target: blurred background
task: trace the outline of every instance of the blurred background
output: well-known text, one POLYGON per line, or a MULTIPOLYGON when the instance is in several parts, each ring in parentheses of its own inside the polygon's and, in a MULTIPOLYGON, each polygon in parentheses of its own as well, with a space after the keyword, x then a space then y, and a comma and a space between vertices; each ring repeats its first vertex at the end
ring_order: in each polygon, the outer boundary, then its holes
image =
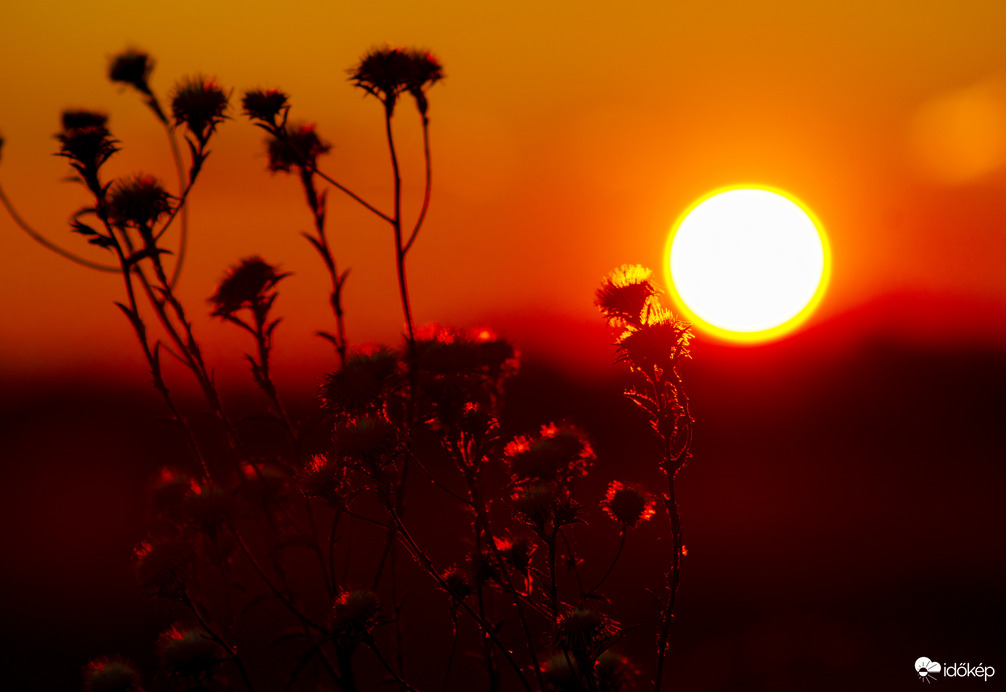
MULTIPOLYGON (((109 57, 131 45, 157 58, 151 85, 164 100, 177 79, 201 71, 233 90, 232 108, 190 201, 191 245, 180 289, 221 386, 236 403, 251 397, 241 336, 200 309, 227 267, 254 253, 290 272, 274 309, 286 317, 276 336, 275 378, 301 415, 309 415, 317 382, 336 360, 314 330, 331 328, 323 270, 303 237, 312 222, 295 178, 267 173, 262 137, 235 106, 244 88, 281 88, 292 96, 292 119, 313 122, 333 147, 322 168, 382 209, 391 205, 391 180, 379 103, 349 85, 346 72, 367 49, 386 43, 429 48, 443 61, 447 78, 429 91, 434 174, 433 207, 408 263, 416 321, 490 327, 518 345, 525 365, 508 398, 508 432, 527 432, 550 420, 576 419, 596 442, 599 477, 657 483, 647 432, 624 401, 609 336, 591 302, 606 272, 625 261, 652 266, 660 279, 667 231, 682 209, 708 190, 739 183, 771 185, 795 194, 822 219, 833 249, 833 281, 819 309, 798 332, 770 345, 736 346, 700 337, 684 373, 698 419, 695 459, 678 478, 687 546, 671 659, 676 690, 898 689, 918 684, 910 667, 917 657, 1003 666, 1006 562, 1001 552, 1006 346, 1006 6, 999 2, 714 2, 686 5, 642 1, 621 9, 602 3, 285 3, 32 3, 10 0, 0 30, 1 185, 23 217, 47 237, 81 254, 103 258, 69 230, 69 215, 87 199, 54 152, 63 107, 103 109, 123 149, 108 165, 109 174, 153 173, 169 184, 174 175, 163 133, 137 97, 104 79, 109 57)), ((5 666, 15 689, 73 689, 84 661, 134 641, 137 657, 167 616, 134 590, 128 554, 142 532, 143 486, 172 439, 129 327, 116 308, 121 280, 73 265, 40 247, 5 217, 0 218, 0 548, 5 666)), ((402 329, 390 234, 386 226, 332 191, 329 230, 340 265, 351 269, 344 296, 350 342, 398 342, 402 329)), ((629 543, 618 587, 641 596, 619 616, 629 623, 647 611, 646 578, 659 580, 660 556, 645 553, 664 527, 653 523, 629 543)), ((419 116, 403 107, 394 124, 405 166, 406 217, 417 213, 423 187, 419 116)), ((183 373, 168 371, 182 396, 193 393, 183 373)), ((601 554, 618 538, 612 527, 601 554)))

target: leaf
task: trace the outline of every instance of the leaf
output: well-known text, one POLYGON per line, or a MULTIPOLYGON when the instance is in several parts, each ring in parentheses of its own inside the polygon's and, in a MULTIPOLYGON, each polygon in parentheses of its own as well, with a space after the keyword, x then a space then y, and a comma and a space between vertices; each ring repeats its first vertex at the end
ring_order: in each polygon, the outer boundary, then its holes
POLYGON ((142 336, 145 330, 142 322, 134 311, 125 305, 119 302, 115 302, 115 305, 119 307, 136 330, 142 336))
POLYGON ((283 319, 282 317, 274 319, 266 328, 265 333, 267 337, 271 337, 273 331, 283 319))
POLYGON ((97 235, 94 237, 89 238, 88 243, 90 244, 109 249, 115 247, 115 241, 109 237, 101 235, 97 235))
POLYGON ((322 257, 322 258, 327 260, 328 253, 322 244, 315 238, 306 232, 302 232, 302 236, 306 238, 314 247, 317 251, 322 257))
POLYGON ((160 254, 172 254, 169 250, 153 247, 155 248, 145 248, 136 252, 127 258, 125 262, 127 267, 131 266, 141 260, 146 258, 150 258, 160 254))
POLYGON ((100 234, 95 229, 88 225, 83 223, 75 219, 71 225, 71 232, 72 232, 87 236, 97 236, 100 234))
POLYGON ((337 338, 329 333, 322 331, 316 331, 315 333, 316 335, 325 339, 333 344, 337 349, 339 345, 337 338))

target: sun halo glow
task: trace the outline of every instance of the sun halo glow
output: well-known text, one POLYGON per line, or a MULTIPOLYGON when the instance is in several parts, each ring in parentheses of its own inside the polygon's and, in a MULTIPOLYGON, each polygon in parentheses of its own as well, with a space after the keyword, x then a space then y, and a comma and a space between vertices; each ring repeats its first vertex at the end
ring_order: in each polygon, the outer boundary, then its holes
POLYGON ((668 238, 665 267, 671 295, 680 312, 699 329, 723 340, 749 344, 774 340, 798 327, 814 310, 823 296, 830 272, 830 255, 827 240, 820 222, 804 205, 787 193, 767 187, 735 186, 714 191, 700 198, 685 211, 675 224, 668 238))

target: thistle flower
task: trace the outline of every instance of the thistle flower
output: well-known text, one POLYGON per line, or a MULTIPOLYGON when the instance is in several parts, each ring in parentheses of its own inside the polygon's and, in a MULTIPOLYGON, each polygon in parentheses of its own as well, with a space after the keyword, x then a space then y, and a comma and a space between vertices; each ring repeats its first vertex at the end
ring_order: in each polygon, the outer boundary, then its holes
POLYGON ((146 95, 151 96, 148 80, 155 63, 148 54, 135 49, 129 48, 113 58, 109 64, 108 76, 111 81, 129 85, 146 95))
POLYGON ((99 112, 86 110, 69 109, 61 112, 61 126, 65 131, 77 129, 82 129, 94 127, 106 127, 108 118, 105 114, 99 112))
POLYGON ((605 279, 595 295, 595 303, 605 317, 611 327, 621 328, 642 326, 646 315, 655 305, 655 297, 660 293, 650 280, 651 271, 639 265, 625 264, 616 269, 605 279))
POLYGON ((138 671, 131 663, 119 657, 107 657, 103 656, 92 660, 85 665, 84 672, 84 687, 86 692, 143 692, 138 671))
POLYGON ((610 650, 606 650, 598 658, 595 665, 595 674, 598 692, 618 692, 631 686, 641 675, 639 668, 627 657, 610 650))
POLYGON ((517 437, 504 448, 504 459, 511 471, 511 482, 515 487, 552 481, 568 486, 575 479, 586 475, 589 467, 596 458, 584 435, 575 426, 549 424, 541 428, 538 438, 517 437))
POLYGON ((404 91, 409 91, 415 98, 420 112, 425 116, 427 104, 424 92, 426 88, 443 78, 442 67, 433 55, 425 51, 392 47, 385 47, 371 50, 360 61, 358 65, 349 71, 351 81, 357 86, 380 99, 384 104, 388 117, 392 115, 398 96, 404 91))
POLYGON ((677 364, 680 359, 689 357, 689 343, 693 335, 690 324, 675 317, 669 310, 660 309, 649 314, 648 318, 639 328, 627 331, 618 338, 616 362, 626 362, 631 368, 651 371, 655 367, 669 373, 677 364))
POLYGON ((138 580, 142 589, 152 596, 170 599, 178 599, 184 592, 189 569, 193 556, 191 547, 181 538, 168 538, 156 539, 152 538, 141 542, 134 550, 138 580))
POLYGON ((244 481, 241 487, 245 496, 252 501, 264 505, 274 501, 286 494, 289 482, 289 475, 279 464, 269 461, 259 461, 242 463, 242 472, 244 476, 244 481))
POLYGON ((374 412, 381 409, 400 383, 400 360, 396 353, 384 346, 361 348, 353 351, 339 371, 325 375, 319 394, 323 409, 330 414, 342 416, 356 416, 374 412))
POLYGON ((213 80, 198 74, 182 81, 176 85, 172 95, 172 115, 176 126, 184 124, 203 146, 217 127, 226 117, 225 113, 228 105, 229 96, 213 80))
POLYGON ((316 454, 308 461, 298 476, 297 481, 301 490, 306 497, 319 499, 334 507, 343 507, 346 502, 346 467, 332 460, 328 454, 316 454))
POLYGON ((276 127, 276 119, 282 112, 288 108, 288 95, 276 89, 266 90, 256 89, 246 91, 242 99, 242 109, 244 114, 252 120, 260 120, 276 127))
POLYGON ((180 506, 186 495, 190 492, 194 480, 188 473, 168 467, 162 467, 157 473, 156 477, 150 486, 150 504, 155 514, 173 515, 180 506))
POLYGON ((443 78, 443 70, 441 64, 430 52, 417 49, 410 49, 408 53, 410 60, 411 67, 406 87, 415 100, 419 111, 425 118, 428 108, 428 104, 425 94, 425 89, 443 78))
POLYGON ((270 137, 267 141, 268 154, 269 158, 268 170, 272 172, 289 172, 296 167, 303 171, 312 171, 316 169, 318 157, 328 153, 331 149, 331 144, 320 139, 313 124, 301 124, 285 128, 282 135, 278 137, 270 137))
POLYGON ((450 566, 441 575, 441 579, 445 582, 447 593, 453 598, 458 601, 462 601, 473 593, 474 589, 467 574, 456 566, 450 566))
POLYGON ((132 177, 118 180, 112 188, 108 202, 108 218, 113 224, 124 227, 129 226, 148 231, 162 216, 172 211, 171 196, 153 176, 138 174, 132 177))
POLYGON ((228 492, 215 486, 207 486, 192 482, 189 490, 180 506, 180 515, 182 520, 212 537, 217 535, 221 526, 230 520, 233 510, 233 496, 228 492))
POLYGON ((269 264, 258 256, 245 258, 238 264, 230 268, 219 284, 216 292, 208 301, 214 306, 213 315, 223 317, 230 315, 242 308, 255 309, 270 303, 274 295, 272 291, 280 280, 290 275, 289 273, 277 273, 278 267, 269 264))
POLYGON ((368 590, 355 590, 341 592, 334 601, 331 616, 332 634, 339 637, 347 637, 357 639, 370 635, 375 627, 380 623, 380 614, 382 605, 376 593, 368 590))
POLYGON ((553 485, 535 484, 519 490, 512 495, 513 508, 517 518, 542 532, 550 524, 555 516, 559 501, 557 488, 553 485))
POLYGON ((653 517, 655 513, 653 496, 636 486, 627 486, 618 481, 612 481, 609 485, 605 496, 600 503, 602 509, 614 520, 619 522, 626 527, 633 527, 653 517))
POLYGON ((576 608, 561 616, 556 625, 555 645, 571 654, 580 663, 590 663, 592 668, 595 660, 612 642, 619 632, 619 624, 598 611, 576 608))
POLYGON ((394 425, 382 416, 365 416, 336 426, 332 436, 333 448, 339 457, 374 464, 388 461, 398 447, 400 441, 398 432, 394 425))
POLYGON ((97 170, 119 149, 106 126, 107 116, 99 112, 80 110, 67 110, 62 113, 61 120, 63 131, 55 136, 60 143, 60 149, 57 155, 70 159, 75 168, 87 178, 92 178, 92 183, 96 182, 97 170))
POLYGON ((158 652, 163 668, 172 676, 195 678, 205 676, 220 662, 223 650, 202 628, 187 628, 173 624, 169 629, 162 633, 158 639, 158 652))
POLYGON ((539 667, 545 690, 549 692, 578 692, 584 688, 567 655, 559 653, 542 662, 539 667))
POLYGON ((506 538, 496 537, 495 542, 497 549, 508 564, 519 572, 525 573, 529 570, 532 556, 536 546, 529 537, 523 536, 506 538))

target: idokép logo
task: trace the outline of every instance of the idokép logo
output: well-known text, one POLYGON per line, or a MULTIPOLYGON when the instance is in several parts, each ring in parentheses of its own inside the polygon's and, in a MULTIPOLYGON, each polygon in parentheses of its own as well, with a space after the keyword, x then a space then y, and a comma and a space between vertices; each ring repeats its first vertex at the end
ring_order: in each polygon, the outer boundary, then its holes
POLYGON ((969 677, 982 679, 986 682, 996 673, 993 666, 985 666, 981 663, 975 666, 968 663, 941 664, 926 657, 920 657, 915 662, 914 667, 920 681, 928 683, 936 681, 941 672, 944 678, 965 678, 969 677))

